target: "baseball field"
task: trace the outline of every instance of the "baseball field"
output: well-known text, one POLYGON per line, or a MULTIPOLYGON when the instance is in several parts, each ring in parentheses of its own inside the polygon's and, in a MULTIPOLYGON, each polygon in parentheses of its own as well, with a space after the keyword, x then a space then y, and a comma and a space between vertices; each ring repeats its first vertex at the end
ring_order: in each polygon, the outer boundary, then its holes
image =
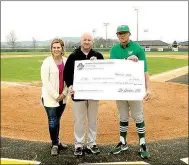
MULTIPOLYGON (((36 52, 26 53, 22 53, 2 53, 1 56, 1 136, 10 138, 34 141, 49 142, 48 123, 46 113, 40 101, 41 88, 40 73, 40 67, 42 62, 49 54, 36 52)), ((144 102, 144 113, 146 124, 146 138, 148 143, 163 140, 188 137, 188 85, 180 84, 170 82, 159 82, 157 78, 155 81, 152 81, 152 95, 149 101, 144 102)), ((100 101, 98 117, 98 126, 97 143, 105 145, 114 144, 119 141, 119 129, 118 112, 116 106, 115 101, 100 101)), ((188 53, 180 52, 146 52, 150 77, 152 76, 187 66, 188 66, 188 53)), ((73 126, 74 122, 71 106, 71 101, 69 100, 64 113, 62 117, 61 124, 60 138, 63 143, 74 144, 73 126)), ((138 140, 134 122, 131 118, 128 133, 128 144, 137 144, 138 140)), ((104 57, 108 59, 110 54, 106 53, 103 53, 104 57)), ((181 72, 180 75, 175 74, 174 78, 183 74, 181 72)), ((69 52, 65 55, 68 56, 69 52)))

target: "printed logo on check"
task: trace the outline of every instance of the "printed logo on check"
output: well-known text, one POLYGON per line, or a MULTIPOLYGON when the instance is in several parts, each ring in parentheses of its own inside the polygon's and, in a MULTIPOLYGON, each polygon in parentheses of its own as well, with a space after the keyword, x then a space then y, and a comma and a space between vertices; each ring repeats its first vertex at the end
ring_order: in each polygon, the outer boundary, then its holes
POLYGON ((78 70, 82 70, 84 67, 85 66, 81 63, 79 63, 77 67, 78 70))

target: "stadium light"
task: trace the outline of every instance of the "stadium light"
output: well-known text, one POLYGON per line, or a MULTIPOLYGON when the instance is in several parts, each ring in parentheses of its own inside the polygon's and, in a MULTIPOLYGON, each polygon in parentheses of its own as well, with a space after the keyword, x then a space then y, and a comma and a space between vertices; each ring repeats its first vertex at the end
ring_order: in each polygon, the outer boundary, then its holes
POLYGON ((138 10, 140 9, 136 8, 135 9, 136 13, 137 11, 137 43, 138 41, 138 34, 139 36, 138 31, 138 10))

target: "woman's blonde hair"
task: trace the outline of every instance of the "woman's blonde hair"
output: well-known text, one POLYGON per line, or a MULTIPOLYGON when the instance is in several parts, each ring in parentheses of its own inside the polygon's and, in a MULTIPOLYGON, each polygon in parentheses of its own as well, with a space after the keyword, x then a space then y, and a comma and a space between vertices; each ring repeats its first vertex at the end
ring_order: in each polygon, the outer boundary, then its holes
POLYGON ((65 55, 65 51, 64 42, 62 39, 56 38, 52 40, 51 45, 51 51, 52 53, 52 48, 54 43, 60 43, 60 44, 62 48, 62 53, 61 53, 63 57, 65 55))

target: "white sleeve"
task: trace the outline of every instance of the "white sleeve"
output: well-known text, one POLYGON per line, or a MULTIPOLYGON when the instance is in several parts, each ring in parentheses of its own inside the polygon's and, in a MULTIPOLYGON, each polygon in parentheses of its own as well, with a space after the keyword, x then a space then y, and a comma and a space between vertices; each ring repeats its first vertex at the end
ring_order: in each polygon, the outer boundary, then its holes
POLYGON ((49 69, 49 65, 47 60, 44 60, 41 67, 41 76, 42 84, 45 89, 49 94, 50 95, 54 98, 57 99, 59 96, 58 92, 55 90, 53 86, 49 80, 49 73, 50 75, 49 69))
POLYGON ((64 84, 64 89, 62 93, 63 94, 66 96, 68 93, 68 86, 67 88, 65 81, 64 84))

